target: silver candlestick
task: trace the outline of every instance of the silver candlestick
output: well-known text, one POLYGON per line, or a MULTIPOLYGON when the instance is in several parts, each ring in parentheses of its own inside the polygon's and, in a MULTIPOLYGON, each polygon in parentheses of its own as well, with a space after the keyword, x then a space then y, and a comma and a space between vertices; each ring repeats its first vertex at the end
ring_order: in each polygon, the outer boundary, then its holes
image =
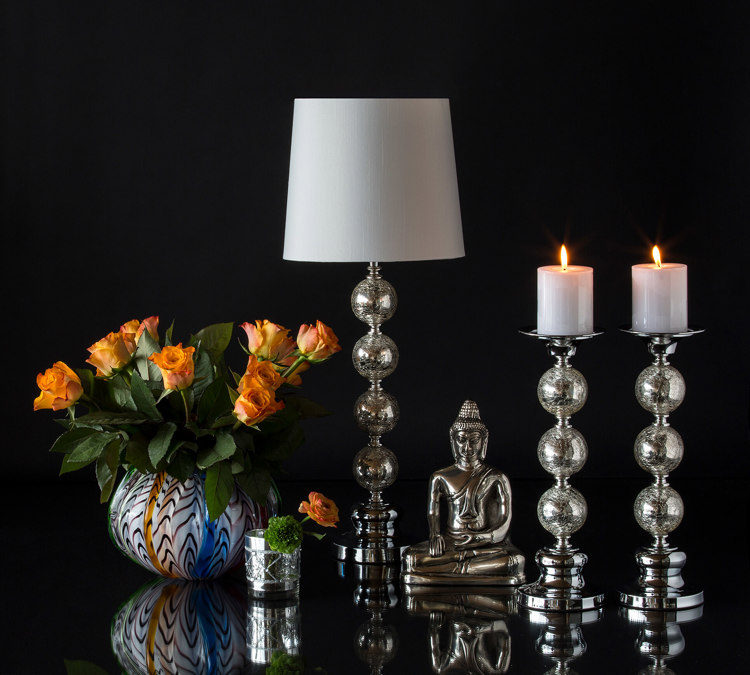
POLYGON ((555 478, 555 485, 542 495, 537 505, 537 516, 542 526, 555 537, 555 545, 538 550, 535 558, 541 574, 537 581, 519 587, 519 604, 529 610, 575 612, 597 608, 603 604, 604 595, 587 587, 581 571, 588 559, 587 555, 570 545, 570 537, 582 527, 587 517, 588 508, 584 496, 569 484, 569 478, 582 468, 587 458, 588 448, 583 435, 572 427, 569 418, 583 407, 587 399, 588 385, 583 375, 569 364, 578 342, 600 335, 601 330, 587 335, 565 336, 541 335, 535 330, 522 330, 521 333, 546 341, 548 353, 556 360, 556 364, 542 375, 537 388, 538 399, 543 408, 557 418, 556 425, 543 434, 538 444, 537 453, 541 466, 555 478))
POLYGON ((619 591, 619 602, 627 607, 640 609, 677 610, 693 607, 703 603, 703 592, 685 585, 682 576, 682 569, 686 561, 686 554, 668 544, 667 537, 681 522, 684 512, 683 502, 677 491, 668 484, 668 474, 681 463, 684 451, 682 437, 669 425, 668 417, 685 399, 685 382, 678 370, 668 363, 668 357, 674 353, 679 340, 700 333, 703 329, 693 329, 680 333, 648 333, 623 329, 644 339, 654 360, 636 379, 635 397, 643 408, 654 414, 654 422, 639 433, 635 441, 634 454, 639 466, 653 475, 654 482, 640 492, 634 503, 634 515, 639 525, 654 538, 652 544, 638 549, 635 555, 640 575, 633 584, 619 591))
POLYGON ((398 472, 398 462, 395 454, 381 443, 380 437, 394 428, 399 418, 399 409, 396 399, 382 389, 381 381, 396 369, 399 356, 397 347, 393 340, 381 332, 381 325, 394 315, 397 304, 397 296, 394 287, 381 277, 379 263, 370 261, 367 277, 356 286, 351 297, 352 310, 357 318, 369 325, 369 332, 356 342, 352 355, 353 364, 358 373, 370 381, 369 389, 360 396, 354 405, 354 415, 358 426, 369 434, 369 443, 356 454, 353 463, 353 473, 358 484, 370 492, 369 500, 353 507, 351 515, 354 531, 346 533, 334 542, 337 558, 358 563, 393 563, 399 561, 402 548, 394 541, 397 510, 383 500, 382 491, 394 483, 398 472))

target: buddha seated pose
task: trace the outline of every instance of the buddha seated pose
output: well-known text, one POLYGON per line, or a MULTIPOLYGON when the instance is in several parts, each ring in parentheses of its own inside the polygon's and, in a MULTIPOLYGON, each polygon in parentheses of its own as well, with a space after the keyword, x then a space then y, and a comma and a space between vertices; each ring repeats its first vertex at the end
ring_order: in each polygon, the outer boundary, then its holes
POLYGON ((465 401, 449 432, 455 464, 437 471, 430 477, 428 517, 429 540, 406 548, 402 560, 402 581, 407 584, 490 585, 516 585, 524 582, 525 556, 510 542, 509 535, 512 514, 510 484, 505 474, 483 463, 487 452, 488 432, 480 417, 477 405, 472 401, 465 401), (444 500, 448 508, 445 531, 441 532, 440 504, 444 500))

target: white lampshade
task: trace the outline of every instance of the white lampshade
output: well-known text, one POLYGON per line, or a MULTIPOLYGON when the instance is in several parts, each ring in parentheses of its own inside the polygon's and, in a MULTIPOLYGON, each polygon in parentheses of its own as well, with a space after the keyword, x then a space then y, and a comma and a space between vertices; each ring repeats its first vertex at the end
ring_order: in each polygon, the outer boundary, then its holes
POLYGON ((284 252, 283 257, 289 260, 328 262, 380 262, 455 258, 463 256, 464 252, 449 103, 447 99, 296 99, 294 108, 284 252))

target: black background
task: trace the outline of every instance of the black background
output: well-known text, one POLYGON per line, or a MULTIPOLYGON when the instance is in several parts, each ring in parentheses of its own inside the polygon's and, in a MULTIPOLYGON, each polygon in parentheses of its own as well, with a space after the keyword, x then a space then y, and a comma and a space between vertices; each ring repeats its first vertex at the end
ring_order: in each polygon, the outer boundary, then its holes
MULTIPOLYGON (((464 398, 476 399, 491 433, 490 459, 514 478, 542 476, 533 447, 552 420, 535 401, 536 380, 551 363, 542 345, 516 332, 536 321, 536 267, 555 263, 563 240, 574 262, 595 268, 595 322, 606 334, 581 346, 574 362, 590 382, 590 400, 574 420, 591 447, 586 477, 642 476, 632 457, 633 438, 651 419, 633 399, 634 379, 649 359, 641 341, 617 330, 630 320, 630 265, 648 261, 652 243, 660 244, 664 259, 689 265, 689 321, 707 331, 681 344, 673 361, 687 381, 687 401, 670 419, 686 440, 686 457, 673 477, 737 475, 748 470, 748 213, 745 187, 750 179, 748 16, 741 3, 648 2, 357 2, 170 2, 10 3, 7 9, 6 244, 6 360, 13 384, 6 393, 6 430, 18 436, 2 462, 2 473, 13 480, 56 480, 59 458, 45 452, 59 431, 48 411, 32 413, 36 374, 58 360, 81 368, 89 345, 127 320, 157 313, 181 340, 208 323, 268 318, 291 328, 319 318, 335 328, 344 351, 306 377, 305 392, 331 409, 335 416, 308 425, 309 442, 288 466, 291 477, 349 479, 351 457, 366 440, 350 418, 353 402, 366 385, 349 364, 350 347, 366 329, 351 314, 348 295, 365 273, 365 265, 294 263, 281 260, 294 97, 446 97, 450 98, 466 253, 461 260, 389 264, 383 271, 399 293, 399 311, 384 328, 401 349, 400 366, 384 384, 400 401, 403 419, 384 440, 398 454, 403 478, 424 478, 449 459, 447 430, 464 398)), ((244 358, 236 344, 229 356, 241 370, 244 358)), ((83 472, 62 480, 94 480, 83 472)))
MULTIPOLYGON (((634 573, 630 551, 645 540, 632 519, 632 498, 650 479, 633 460, 633 439, 652 420, 632 396, 635 377, 650 360, 641 341, 617 330, 630 320, 630 265, 648 261, 651 245, 659 243, 665 260, 689 264, 689 322, 707 331, 680 344, 673 361, 687 382, 687 399, 670 419, 685 441, 686 455, 671 482, 685 497, 687 513, 677 536, 690 551, 690 578, 706 584, 710 621, 702 621, 704 648, 694 666, 704 668, 729 624, 714 621, 734 598, 721 593, 747 558, 745 531, 748 460, 749 332, 748 310, 750 107, 749 16, 744 2, 636 2, 7 2, 3 8, 5 37, 4 321, 5 445, 0 471, 5 487, 7 536, 40 548, 3 559, 8 606, 22 613, 9 621, 13 672, 37 672, 18 631, 42 618, 42 633, 55 635, 46 660, 57 669, 63 656, 107 654, 107 622, 115 607, 148 575, 120 557, 106 539, 93 468, 58 478, 59 458, 46 452, 60 430, 48 410, 34 413, 35 375, 59 359, 81 368, 88 346, 129 319, 159 314, 181 340, 208 323, 269 318, 290 327, 319 318, 335 328, 344 351, 306 376, 304 391, 335 413, 306 427, 308 442, 288 465, 291 495, 344 480, 342 510, 359 488, 351 485, 351 457, 367 440, 351 420, 352 403, 367 384, 351 367, 350 348, 365 330, 348 308, 351 289, 366 274, 365 265, 294 263, 281 260, 294 97, 446 97, 450 99, 466 252, 461 260, 389 264, 382 271, 399 293, 399 311, 383 328, 398 344, 402 362, 384 386, 399 399, 403 419, 383 440, 399 455, 401 487, 411 498, 407 521, 424 528, 419 495, 430 472, 451 462, 447 431, 464 398, 476 399, 490 431, 489 462, 504 469, 514 483, 518 542, 528 555, 546 539, 533 514, 536 499, 549 480, 536 459, 537 438, 554 422, 535 400, 538 377, 552 364, 541 344, 517 333, 536 320, 536 267, 554 263, 563 240, 573 262, 595 268, 595 322, 606 334, 580 346, 574 362, 590 383, 589 403, 572 420, 589 441, 590 459, 575 480, 589 500, 590 518, 579 539, 592 555, 589 577, 606 587, 634 573)), ((228 358, 241 368, 245 361, 238 344, 228 358)), ((601 634, 593 650, 607 651, 601 634)))

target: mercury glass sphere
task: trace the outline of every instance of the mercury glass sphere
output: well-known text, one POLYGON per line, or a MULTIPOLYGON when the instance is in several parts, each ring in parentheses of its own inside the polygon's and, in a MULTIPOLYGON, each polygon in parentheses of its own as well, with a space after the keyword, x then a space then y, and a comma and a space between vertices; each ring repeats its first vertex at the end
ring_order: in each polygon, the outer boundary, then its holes
POLYGON ((355 456, 353 462, 353 472, 356 482, 362 487, 371 492, 378 492, 384 490, 395 482, 398 472, 398 464, 396 456, 391 450, 383 446, 365 446, 355 456))
POLYGON ((367 277, 355 287, 351 297, 352 311, 358 319, 370 325, 379 325, 391 318, 395 312, 397 304, 397 296, 394 288, 390 283, 381 278, 371 278, 367 277))
POLYGON ((556 367, 550 369, 543 374, 538 384, 537 391, 539 402, 546 411, 558 417, 568 417, 580 410, 586 402, 588 391, 587 383, 583 375, 573 367, 556 367))
POLYGON ((359 374, 372 381, 380 380, 391 374, 397 367, 399 355, 398 349, 394 341, 389 337, 381 333, 368 333, 357 341, 353 349, 352 356, 353 365, 359 374))
POLYGON ((666 476, 679 465, 684 453, 684 445, 680 434, 670 426, 652 424, 641 431, 637 437, 634 446, 634 452, 636 460, 640 467, 656 476, 666 476))
POLYGON ((398 650, 399 643, 397 631, 392 626, 385 624, 378 618, 359 626, 355 638, 355 651, 359 659, 371 667, 370 672, 382 673, 382 667, 394 658, 398 650))
POLYGON ((587 515, 587 502, 581 493, 571 486, 561 487, 555 486, 544 492, 538 503, 537 514, 540 524, 549 532, 556 537, 568 537, 580 529, 585 522, 587 515))
POLYGON ((359 428, 371 435, 379 436, 392 430, 398 422, 399 416, 399 408, 395 398, 381 389, 368 389, 357 400, 354 407, 354 415, 359 428))
POLYGON ((635 386, 635 394, 638 401, 643 408, 654 414, 664 415, 672 412, 684 401, 685 391, 685 382, 679 371, 669 365, 654 365, 647 366, 638 376, 635 386))
POLYGON ((650 485, 640 492, 634 503, 634 514, 638 523, 645 531, 654 536, 669 534, 679 526, 684 513, 684 505, 680 496, 671 486, 661 485, 650 485))
POLYGON ((582 468, 586 461, 588 453, 586 441, 580 432, 571 427, 554 427, 543 434, 538 444, 537 453, 540 464, 546 471, 554 476, 569 477, 578 472, 582 468))

